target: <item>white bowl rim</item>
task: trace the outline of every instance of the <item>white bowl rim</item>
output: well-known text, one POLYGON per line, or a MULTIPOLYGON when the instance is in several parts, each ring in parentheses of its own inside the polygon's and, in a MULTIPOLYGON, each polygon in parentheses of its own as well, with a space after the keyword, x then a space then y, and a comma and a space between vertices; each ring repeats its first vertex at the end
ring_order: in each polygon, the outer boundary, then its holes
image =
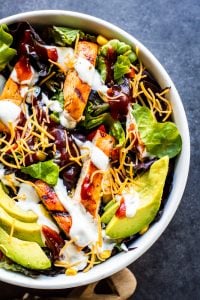
POLYGON ((188 125, 186 115, 179 95, 170 77, 164 68, 150 51, 141 43, 131 35, 118 27, 104 20, 85 14, 73 11, 57 10, 39 10, 37 11, 33 11, 21 13, 4 18, 0 20, 0 24, 4 23, 9 24, 22 20, 36 17, 51 16, 62 16, 76 18, 80 19, 84 22, 93 22, 106 29, 122 36, 132 44, 137 46, 140 50, 140 52, 148 58, 155 67, 158 72, 171 87, 171 93, 173 97, 176 113, 180 118, 177 125, 181 133, 183 142, 183 149, 177 161, 176 169, 173 181, 176 181, 176 185, 173 187, 168 200, 165 206, 164 212, 160 220, 151 227, 146 234, 134 242, 135 250, 125 253, 121 253, 115 256, 86 273, 79 273, 75 276, 71 276, 59 275, 55 277, 40 276, 36 279, 23 276, 23 275, 0 269, 0 280, 12 284, 29 288, 42 289, 61 289, 74 287, 88 284, 109 276, 119 271, 133 262, 149 249, 152 245, 160 236, 166 228, 173 217, 181 200, 186 184, 189 170, 190 156, 190 141, 188 125), (172 197, 174 201, 172 202, 172 197))

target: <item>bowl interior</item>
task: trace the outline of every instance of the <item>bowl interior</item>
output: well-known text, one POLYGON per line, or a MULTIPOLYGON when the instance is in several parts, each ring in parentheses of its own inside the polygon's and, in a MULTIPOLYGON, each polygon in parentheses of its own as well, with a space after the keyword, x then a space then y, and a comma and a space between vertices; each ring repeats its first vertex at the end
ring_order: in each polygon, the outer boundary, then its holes
POLYGON ((183 142, 182 151, 177 160, 174 176, 173 187, 166 204, 163 215, 159 221, 150 227, 148 231, 136 241, 132 245, 135 249, 126 253, 125 252, 118 254, 101 264, 95 267, 86 273, 79 273, 75 276, 71 276, 59 275, 55 277, 40 276, 36 279, 29 278, 19 274, 0 269, 0 280, 16 285, 33 288, 48 289, 56 289, 69 288, 87 284, 101 279, 107 277, 125 267, 134 261, 144 253, 159 237, 165 229, 172 218, 180 202, 186 183, 189 168, 190 152, 190 143, 188 126, 186 117, 181 100, 175 87, 168 74, 157 60, 148 49, 132 36, 115 26, 109 23, 97 18, 74 12, 49 10, 51 11, 39 11, 24 13, 6 18, 1 20, 0 24, 5 23, 9 24, 20 21, 27 21, 33 24, 50 25, 50 24, 66 26, 76 28, 81 28, 82 30, 101 34, 108 38, 117 38, 139 48, 140 57, 146 66, 153 74, 162 87, 170 86, 171 88, 169 97, 173 107, 173 113, 174 119, 181 134, 183 142))

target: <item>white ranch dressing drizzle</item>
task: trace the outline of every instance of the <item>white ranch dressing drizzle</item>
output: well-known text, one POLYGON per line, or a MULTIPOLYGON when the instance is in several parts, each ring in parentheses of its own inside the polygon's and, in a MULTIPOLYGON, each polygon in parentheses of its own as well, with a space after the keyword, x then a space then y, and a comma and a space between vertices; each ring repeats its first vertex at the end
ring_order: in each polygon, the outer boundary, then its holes
POLYGON ((63 111, 59 114, 60 120, 60 122, 62 126, 66 128, 71 129, 75 128, 77 123, 75 119, 71 116, 70 115, 67 111, 63 111))
POLYGON ((109 159, 107 155, 99 148, 92 143, 93 142, 87 141, 83 143, 84 144, 80 147, 81 153, 81 155, 88 155, 94 165, 100 170, 104 170, 104 171, 108 169, 109 165, 109 159))
POLYGON ((2 180, 4 178, 5 172, 4 166, 0 163, 0 180, 2 180))
POLYGON ((60 113, 60 112, 64 111, 63 110, 59 101, 55 100, 49 100, 46 94, 42 93, 42 104, 48 107, 51 111, 60 113))
POLYGON ((55 49, 57 51, 57 55, 58 57, 56 62, 61 65, 64 70, 67 71, 69 63, 74 60, 74 49, 70 47, 65 47, 49 46, 44 46, 47 50, 50 49, 55 49))
POLYGON ((93 65, 86 59, 82 58, 83 57, 78 57, 74 65, 75 70, 77 71, 78 75, 81 80, 89 85, 93 90, 100 91, 104 93, 106 93, 108 89, 108 88, 103 82, 100 75, 93 65))
POLYGON ((30 88, 26 85, 23 85, 25 86, 21 86, 20 89, 20 94, 23 99, 27 94, 29 89, 30 88))
POLYGON ((20 115, 21 111, 21 107, 12 102, 12 100, 9 101, 9 99, 7 100, 1 100, 0 103, 0 121, 6 125, 7 126, 9 126, 9 123, 11 123, 14 125, 16 125, 16 122, 20 115))
POLYGON ((74 139, 76 143, 80 149, 81 153, 81 155, 85 157, 84 160, 90 158, 92 163, 100 170, 107 170, 109 166, 109 159, 107 155, 99 148, 89 141, 84 142, 84 143, 74 137, 74 139))
POLYGON ((65 262, 69 264, 69 266, 72 265, 73 269, 79 270, 83 270, 86 267, 88 258, 84 252, 79 250, 78 250, 76 246, 68 242, 65 242, 65 246, 61 249, 60 253, 60 257, 59 260, 62 261, 67 261, 65 262))
POLYGON ((45 225, 49 227, 57 232, 59 232, 59 230, 56 224, 50 219, 46 216, 45 215, 39 203, 40 201, 39 197, 36 192, 34 188, 30 185, 25 183, 21 183, 20 186, 18 193, 19 199, 19 201, 15 204, 23 210, 26 211, 32 210, 38 217, 37 223, 41 225, 45 225), (20 200, 20 197, 26 199, 20 200))
POLYGON ((128 252, 129 251, 128 248, 125 243, 122 243, 120 246, 121 248, 124 252, 128 252))
POLYGON ((31 72, 31 76, 25 80, 22 80, 22 81, 18 78, 17 73, 15 67, 12 71, 10 77, 13 81, 21 85, 25 85, 32 86, 38 81, 39 77, 38 72, 36 72, 36 70, 31 66, 30 65, 31 72))
POLYGON ((82 204, 74 199, 70 198, 67 193, 66 189, 63 183, 63 180, 59 178, 57 183, 54 189, 59 199, 63 205, 69 213, 72 219, 72 225, 69 233, 71 238, 74 240, 75 244, 81 247, 83 247, 96 243, 98 239, 98 226, 97 222, 92 216, 89 212, 87 212, 82 204))
POLYGON ((98 253, 101 253, 106 250, 112 251, 114 247, 116 244, 116 242, 108 237, 105 232, 105 230, 102 230, 102 238, 103 238, 102 242, 102 246, 98 248, 98 253))
POLYGON ((69 62, 73 60, 74 56, 74 49, 70 47, 56 47, 57 52, 58 56, 57 62, 65 67, 66 67, 66 66, 69 62))
POLYGON ((108 88, 103 82, 100 75, 93 65, 86 59, 82 57, 75 58, 74 53, 74 49, 70 47, 61 47, 49 46, 45 46, 46 49, 56 49, 58 57, 57 62, 66 70, 69 68, 67 67, 70 62, 74 63, 74 67, 77 72, 80 79, 84 82, 91 86, 92 89, 95 90, 105 93, 107 92, 108 88))
POLYGON ((64 127, 70 129, 76 128, 75 127, 77 123, 76 120, 75 120, 71 117, 69 113, 62 109, 60 102, 56 100, 49 100, 47 96, 43 93, 42 94, 42 101, 43 105, 47 107, 52 111, 58 113, 59 115, 60 124, 64 127))
POLYGON ((14 184, 14 186, 19 186, 19 182, 16 180, 15 173, 11 173, 6 176, 9 176, 9 180, 7 179, 5 175, 6 175, 6 171, 3 165, 3 164, 0 163, 0 179, 4 185, 9 186, 11 186, 11 184, 14 184))
POLYGON ((123 198, 126 209, 126 217, 129 218, 133 217, 136 213, 140 203, 139 195, 133 188, 128 192, 126 192, 122 193, 122 198, 123 198))

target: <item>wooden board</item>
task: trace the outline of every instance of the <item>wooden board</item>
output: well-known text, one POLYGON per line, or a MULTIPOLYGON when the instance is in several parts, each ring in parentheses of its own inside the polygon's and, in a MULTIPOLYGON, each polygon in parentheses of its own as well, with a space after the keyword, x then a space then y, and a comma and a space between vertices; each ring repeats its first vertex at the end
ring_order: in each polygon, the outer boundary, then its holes
POLYGON ((137 283, 136 279, 134 275, 130 270, 126 268, 119 272, 103 280, 81 287, 70 289, 68 293, 66 289, 66 295, 58 296, 53 296, 51 291, 51 296, 46 296, 48 295, 42 296, 38 295, 36 291, 35 294, 30 293, 26 293, 21 299, 14 299, 17 300, 36 300, 34 299, 41 300, 78 300, 76 299, 85 300, 123 300, 127 299, 133 295, 136 289, 137 283))

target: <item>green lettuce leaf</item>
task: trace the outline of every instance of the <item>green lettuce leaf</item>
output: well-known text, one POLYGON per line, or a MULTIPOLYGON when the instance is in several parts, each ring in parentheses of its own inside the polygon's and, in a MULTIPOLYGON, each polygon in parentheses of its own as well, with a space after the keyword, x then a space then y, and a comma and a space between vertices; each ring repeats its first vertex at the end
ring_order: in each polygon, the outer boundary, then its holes
POLYGON ((171 122, 167 122, 163 123, 158 122, 152 114, 150 109, 146 107, 138 105, 139 104, 134 104, 132 113, 136 121, 137 126, 141 139, 145 145, 147 150, 150 154, 160 158, 167 155, 170 158, 175 157, 181 150, 182 146, 182 142, 181 137, 177 128, 175 124, 171 122))
POLYGON ((96 36, 95 36, 91 34, 85 33, 82 31, 78 29, 74 29, 66 27, 62 27, 54 26, 53 27, 50 31, 50 33, 54 40, 54 42, 60 46, 72 45, 72 43, 74 43, 76 39, 78 34, 79 34, 79 38, 82 40, 88 40, 86 41, 96 42, 96 36))
POLYGON ((33 278, 37 277, 36 272, 35 272, 32 270, 26 268, 12 261, 4 256, 0 261, 0 268, 14 272, 16 272, 24 274, 26 276, 32 277, 33 278))
POLYGON ((0 27, 0 71, 1 71, 5 68, 8 63, 17 53, 18 52, 14 49, 9 47, 13 43, 13 39, 12 35, 8 33, 8 28, 6 24, 2 24, 0 27))
POLYGON ((100 74, 103 81, 105 82, 107 77, 107 71, 106 58, 110 50, 111 50, 116 53, 117 57, 117 61, 113 63, 114 73, 114 79, 116 82, 120 82, 123 76, 129 72, 131 63, 134 63, 137 58, 136 54, 135 53, 131 48, 131 46, 127 44, 116 39, 112 39, 114 40, 111 40, 100 48, 99 53, 97 60, 97 68, 100 74))
POLYGON ((60 46, 72 45, 73 41, 74 43, 80 30, 76 29, 69 28, 65 27, 61 27, 53 26, 53 28, 51 32, 52 35, 56 44, 58 44, 60 46))
POLYGON ((117 39, 113 39, 109 41, 107 42, 109 43, 107 43, 101 47, 100 51, 100 55, 107 56, 109 48, 110 49, 111 49, 117 53, 117 55, 121 55, 125 53, 130 50, 131 50, 131 46, 126 44, 127 43, 122 42, 117 39))
POLYGON ((101 56, 98 56, 97 61, 97 68, 99 72, 103 82, 105 82, 107 77, 107 66, 105 61, 105 57, 101 56))
POLYGON ((52 160, 48 160, 50 161, 40 162, 36 163, 26 167, 22 167, 21 170, 23 173, 28 174, 34 178, 40 179, 44 181, 48 184, 53 186, 56 185, 58 179, 59 173, 59 168, 52 160))
POLYGON ((116 63, 114 65, 114 80, 118 81, 121 80, 124 75, 124 74, 129 73, 130 69, 130 65, 131 63, 128 57, 129 56, 121 55, 119 56, 118 57, 116 63))

